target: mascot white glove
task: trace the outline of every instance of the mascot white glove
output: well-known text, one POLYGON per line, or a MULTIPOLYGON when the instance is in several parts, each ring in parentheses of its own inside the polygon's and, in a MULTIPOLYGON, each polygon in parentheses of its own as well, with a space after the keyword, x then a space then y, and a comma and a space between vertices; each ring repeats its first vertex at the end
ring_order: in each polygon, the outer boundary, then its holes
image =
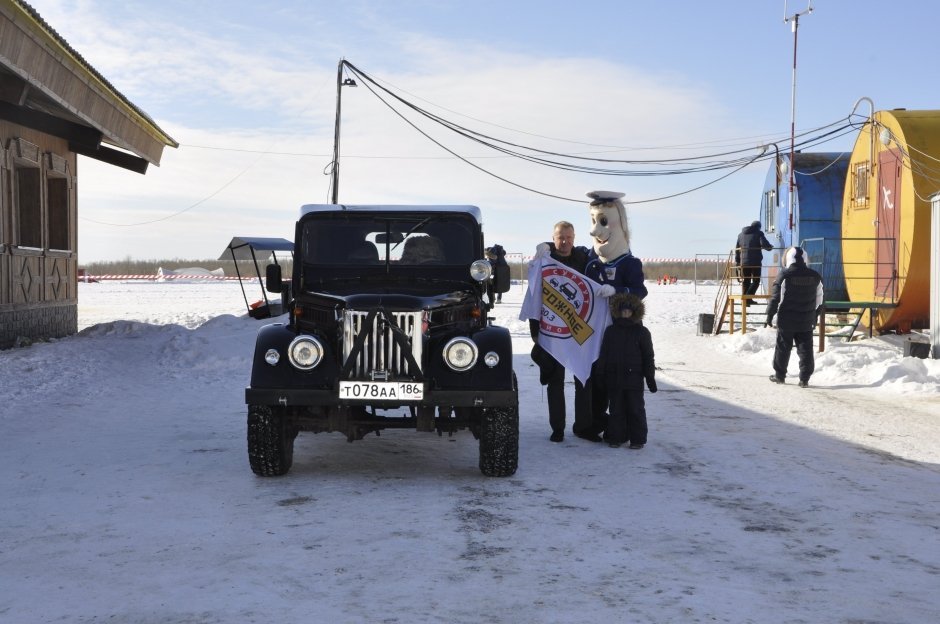
POLYGON ((604 284, 599 287, 596 292, 596 295, 601 298, 608 298, 615 294, 616 292, 615 288, 608 284, 604 284))

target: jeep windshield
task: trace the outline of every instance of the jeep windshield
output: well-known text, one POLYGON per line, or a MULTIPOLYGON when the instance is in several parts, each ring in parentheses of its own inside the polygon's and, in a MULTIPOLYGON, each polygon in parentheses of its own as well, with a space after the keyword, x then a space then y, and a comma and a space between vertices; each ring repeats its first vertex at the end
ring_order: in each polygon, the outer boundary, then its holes
POLYGON ((466 283, 471 280, 468 266, 480 257, 476 248, 479 244, 478 224, 469 214, 436 212, 412 214, 404 213, 323 212, 309 215, 302 221, 301 252, 305 281, 308 287, 314 284, 325 284, 339 280, 361 284, 367 282, 412 280, 416 277, 432 281, 466 283))

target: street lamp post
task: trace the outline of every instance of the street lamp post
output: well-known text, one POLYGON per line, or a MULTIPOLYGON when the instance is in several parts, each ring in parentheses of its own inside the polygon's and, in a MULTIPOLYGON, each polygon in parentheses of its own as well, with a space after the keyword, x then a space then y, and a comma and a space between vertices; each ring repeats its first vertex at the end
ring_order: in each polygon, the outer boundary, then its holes
POLYGON ((793 55, 791 97, 791 134, 788 191, 788 224, 792 233, 794 224, 794 184, 795 168, 794 164, 795 150, 795 126, 796 92, 797 46, 797 36, 800 16, 812 13, 812 0, 808 0, 807 10, 788 16, 787 11, 787 1, 785 0, 785 12, 784 23, 792 23, 793 41, 793 55))
POLYGON ((341 108, 341 99, 342 87, 346 86, 357 87, 356 81, 351 78, 347 78, 343 79, 343 73, 346 63, 345 59, 341 59, 338 65, 337 72, 337 86, 336 107, 334 127, 334 138, 333 159, 331 165, 331 192, 330 203, 334 204, 338 203, 339 170, 340 163, 340 130, 341 108))

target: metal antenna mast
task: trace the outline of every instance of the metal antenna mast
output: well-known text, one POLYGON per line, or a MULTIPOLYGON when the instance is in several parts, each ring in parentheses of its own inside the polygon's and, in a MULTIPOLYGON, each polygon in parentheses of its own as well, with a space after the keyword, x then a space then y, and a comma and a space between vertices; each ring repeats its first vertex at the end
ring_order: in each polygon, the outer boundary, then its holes
POLYGON ((793 55, 791 97, 791 132, 788 190, 788 220, 789 228, 792 232, 794 224, 794 184, 795 168, 794 164, 795 152, 795 124, 796 102, 796 80, 797 58, 797 39, 799 23, 799 18, 803 15, 807 15, 813 12, 812 0, 808 0, 808 6, 804 11, 788 15, 787 0, 785 0, 785 6, 784 23, 790 23, 793 34, 793 55))
POLYGON ((340 164, 340 131, 341 109, 341 94, 343 86, 356 87, 357 85, 354 79, 348 77, 343 80, 343 71, 347 63, 345 59, 341 59, 338 64, 337 73, 337 89, 334 136, 333 159, 331 165, 331 192, 330 203, 334 204, 338 204, 339 169, 340 164))

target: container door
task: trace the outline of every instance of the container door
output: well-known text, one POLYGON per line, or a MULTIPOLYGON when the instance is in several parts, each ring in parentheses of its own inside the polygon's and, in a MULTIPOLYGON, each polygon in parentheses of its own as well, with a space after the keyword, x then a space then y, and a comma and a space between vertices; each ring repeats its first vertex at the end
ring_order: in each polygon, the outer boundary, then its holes
POLYGON ((901 199, 899 195, 901 188, 900 179, 902 168, 900 150, 892 149, 879 152, 879 192, 877 202, 877 220, 875 229, 877 241, 874 296, 894 300, 896 289, 898 236, 900 231, 899 225, 901 208, 901 199))

